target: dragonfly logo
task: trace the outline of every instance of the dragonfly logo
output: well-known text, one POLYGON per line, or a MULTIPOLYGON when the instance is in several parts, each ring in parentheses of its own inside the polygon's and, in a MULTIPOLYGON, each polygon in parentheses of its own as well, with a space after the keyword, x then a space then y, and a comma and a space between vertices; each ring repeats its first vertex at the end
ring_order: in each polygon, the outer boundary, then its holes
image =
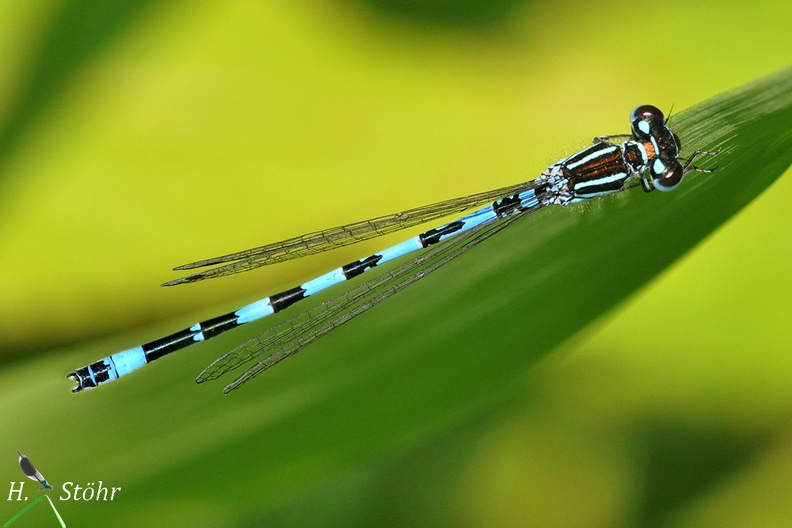
POLYGON ((38 481, 43 487, 42 489, 53 489, 41 474, 33 465, 28 458, 19 451, 16 452, 19 454, 19 464, 23 472, 29 479, 38 481))
MULTIPOLYGON (((30 479, 38 482, 42 487, 38 489, 47 491, 53 489, 52 487, 43 476, 35 467, 29 459, 19 451, 17 451, 19 457, 18 461, 22 472, 30 479)), ((9 526, 41 500, 46 498, 62 528, 66 527, 65 523, 48 495, 45 494, 40 496, 30 504, 24 508, 5 524, 4 528, 9 526)), ((18 488, 14 488, 16 483, 11 483, 11 487, 8 499, 9 501, 13 500, 13 495, 17 495, 17 500, 23 500, 22 495, 25 482, 20 482, 18 488)), ((28 497, 24 497, 25 502, 28 497)))

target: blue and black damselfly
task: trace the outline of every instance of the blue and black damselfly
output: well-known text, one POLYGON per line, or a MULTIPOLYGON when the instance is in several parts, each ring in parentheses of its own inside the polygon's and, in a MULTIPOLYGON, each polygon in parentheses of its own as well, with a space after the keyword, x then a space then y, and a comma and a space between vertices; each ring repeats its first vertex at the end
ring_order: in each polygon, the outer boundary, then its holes
POLYGON ((382 251, 340 267, 296 287, 260 300, 233 312, 193 325, 186 329, 137 347, 117 353, 68 374, 68 378, 78 383, 71 392, 87 390, 121 377, 161 357, 239 326, 281 311, 302 300, 337 284, 354 278, 380 265, 408 254, 428 248, 413 259, 298 315, 224 354, 205 369, 197 378, 198 383, 212 380, 251 361, 257 362, 225 388, 225 393, 234 390, 270 367, 411 284, 531 212, 548 205, 565 205, 621 191, 639 185, 647 192, 654 190, 670 191, 679 185, 685 173, 691 171, 712 172, 691 164, 697 156, 718 154, 697 149, 686 159, 680 158, 681 140, 667 125, 667 120, 659 109, 650 105, 641 105, 631 112, 631 134, 597 137, 591 146, 552 165, 535 180, 305 235, 249 250, 179 266, 176 270, 207 269, 163 284, 168 286, 224 276, 325 251, 435 220, 473 208, 480 208, 458 219, 427 231, 382 251))

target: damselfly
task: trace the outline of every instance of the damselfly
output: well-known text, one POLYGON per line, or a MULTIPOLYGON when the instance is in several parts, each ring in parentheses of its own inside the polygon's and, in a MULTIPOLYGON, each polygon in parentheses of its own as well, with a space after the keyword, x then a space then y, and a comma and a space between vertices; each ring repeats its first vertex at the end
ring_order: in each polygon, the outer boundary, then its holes
POLYGON ((297 237, 249 250, 179 266, 175 270, 208 269, 163 284, 175 285, 228 275, 332 249, 435 220, 476 207, 480 209, 372 255, 340 267, 296 287, 260 300, 233 312, 193 325, 186 329, 137 347, 117 353, 68 374, 68 378, 78 383, 71 392, 87 390, 121 377, 161 357, 239 326, 281 311, 306 298, 337 284, 354 278, 380 265, 413 252, 429 248, 410 261, 351 289, 269 330, 218 358, 198 376, 197 382, 212 380, 251 361, 258 361, 224 389, 226 393, 233 390, 337 327, 386 299, 531 212, 548 205, 565 205, 617 192, 639 185, 647 192, 654 190, 669 191, 678 186, 684 174, 689 171, 712 172, 692 165, 694 157, 718 153, 696 150, 685 160, 679 156, 681 145, 679 137, 667 127, 667 120, 659 109, 649 104, 634 108, 630 116, 631 134, 596 137, 591 146, 552 165, 537 178, 531 181, 297 237))

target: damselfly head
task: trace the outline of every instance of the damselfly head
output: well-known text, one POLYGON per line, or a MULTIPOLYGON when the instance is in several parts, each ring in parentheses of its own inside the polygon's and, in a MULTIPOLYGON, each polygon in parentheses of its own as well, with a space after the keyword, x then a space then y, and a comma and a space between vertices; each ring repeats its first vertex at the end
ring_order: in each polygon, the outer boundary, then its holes
POLYGON ((647 180, 643 188, 652 188, 668 192, 678 186, 685 171, 678 159, 681 144, 677 135, 668 128, 662 111, 653 105, 640 105, 633 110, 630 116, 632 132, 636 140, 641 142, 648 158, 647 163, 651 186, 647 180))

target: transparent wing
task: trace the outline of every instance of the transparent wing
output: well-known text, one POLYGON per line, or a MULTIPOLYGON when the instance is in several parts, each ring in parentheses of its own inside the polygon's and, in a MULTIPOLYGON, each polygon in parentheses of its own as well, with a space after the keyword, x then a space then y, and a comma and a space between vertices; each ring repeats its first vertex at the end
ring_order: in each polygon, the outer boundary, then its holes
POLYGON ((438 244, 419 256, 391 271, 376 277, 279 325, 235 348, 213 362, 195 379, 199 383, 212 380, 249 362, 264 357, 224 389, 225 394, 232 391, 284 359, 292 355, 321 337, 400 291, 501 230, 531 211, 537 208, 524 210, 506 218, 492 221, 481 225, 444 244, 438 244))
POLYGON ((397 213, 307 234, 248 250, 178 266, 173 270, 187 270, 212 266, 216 267, 163 283, 163 286, 169 286, 229 275, 284 261, 302 257, 348 245, 424 223, 486 204, 529 188, 536 183, 527 182, 494 190, 453 199, 397 213))

